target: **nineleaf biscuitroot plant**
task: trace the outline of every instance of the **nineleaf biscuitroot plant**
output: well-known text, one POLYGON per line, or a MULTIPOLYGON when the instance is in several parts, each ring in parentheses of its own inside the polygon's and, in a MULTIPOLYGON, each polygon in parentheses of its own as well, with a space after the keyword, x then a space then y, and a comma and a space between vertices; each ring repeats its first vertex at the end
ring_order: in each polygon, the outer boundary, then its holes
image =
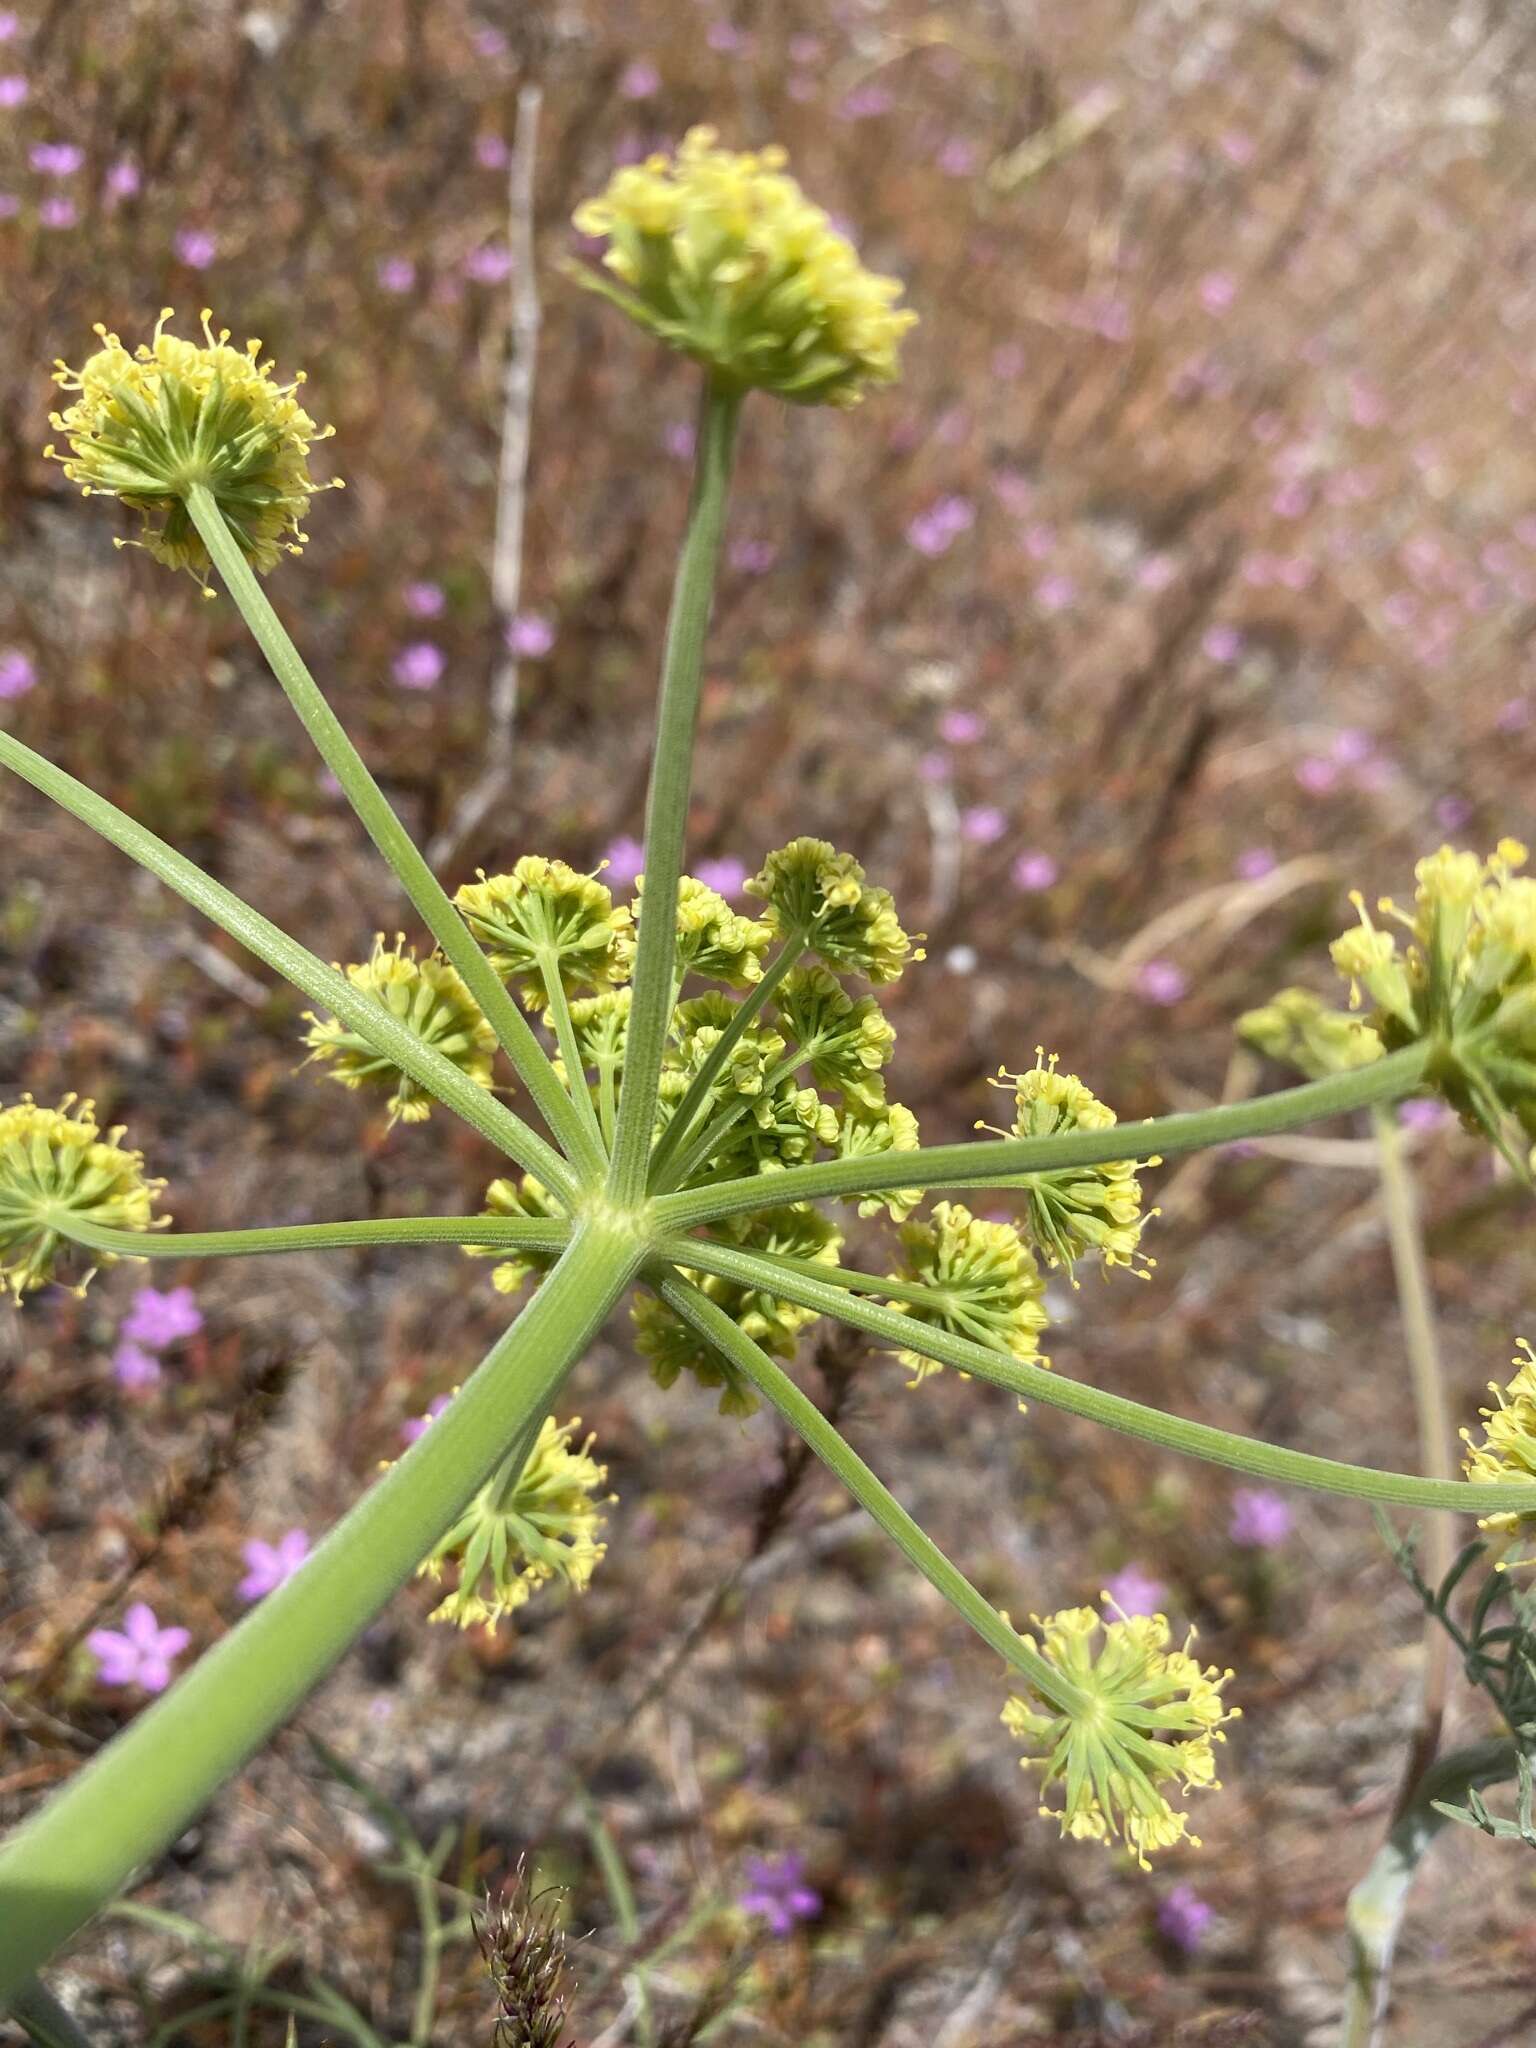
POLYGON ((57 371, 72 401, 55 422, 68 475, 140 515, 140 545, 233 599, 315 745, 414 906, 430 945, 380 939, 346 970, 330 967, 141 825, 13 737, 0 733, 0 762, 151 872, 309 998, 307 1043, 317 1079, 377 1093, 393 1122, 459 1116, 507 1160, 480 1213, 176 1233, 141 1157, 74 1099, 0 1109, 0 1269, 17 1301, 113 1258, 204 1258, 382 1244, 452 1247, 494 1260, 492 1285, 529 1298, 441 1414, 340 1520, 312 1556, 0 1846, 0 1999, 37 2002, 36 1969, 159 1852, 299 1703, 413 1571, 439 1579, 444 1620, 493 1627, 557 1577, 579 1590, 601 1561, 603 1467, 552 1413, 567 1377, 618 1304, 629 1297, 638 1350, 664 1385, 686 1375, 717 1391, 727 1415, 772 1405, 1008 1668, 1014 1689, 1003 1712, 1064 1831, 1147 1855, 1188 1837, 1180 1794, 1212 1787, 1229 1679, 1172 1642, 1165 1619, 1066 1608, 1022 1631, 979 1594, 785 1370, 806 1325, 835 1317, 897 1356, 927 1401, 943 1368, 1025 1399, 1250 1476, 1383 1504, 1536 1517, 1536 1468, 1483 1454, 1473 1483, 1369 1469, 1250 1440, 1053 1375, 1043 1355, 1045 1270, 1092 1263, 1134 1274, 1146 1221, 1140 1175, 1166 1158, 1438 1089, 1521 1165, 1536 1123, 1536 885, 1516 879, 1519 849, 1426 862, 1408 951, 1367 923, 1335 950, 1376 1007, 1358 1018, 1289 993, 1248 1026, 1313 1078, 1263 1099, 1128 1125, 1047 1056, 1001 1076, 1008 1126, 985 1140, 928 1147, 887 1085, 895 1041, 879 995, 922 956, 888 896, 850 855, 809 836, 767 854, 743 915, 682 870, 702 663, 737 433, 748 400, 850 406, 893 377, 909 314, 768 153, 736 156, 701 129, 674 156, 623 170, 576 218, 603 261, 572 273, 700 367, 696 471, 666 637, 646 818, 644 884, 626 905, 597 877, 532 854, 447 896, 349 740, 257 580, 302 543, 317 427, 253 342, 240 350, 204 319, 201 341, 155 333, 133 351, 107 333, 79 372, 57 371), (894 1243, 867 1271, 843 1262, 845 1232, 883 1216, 894 1243), (976 1192, 1015 1200, 1017 1224, 974 1215, 976 1192), (529 1114, 504 1101, 514 1075, 529 1114))

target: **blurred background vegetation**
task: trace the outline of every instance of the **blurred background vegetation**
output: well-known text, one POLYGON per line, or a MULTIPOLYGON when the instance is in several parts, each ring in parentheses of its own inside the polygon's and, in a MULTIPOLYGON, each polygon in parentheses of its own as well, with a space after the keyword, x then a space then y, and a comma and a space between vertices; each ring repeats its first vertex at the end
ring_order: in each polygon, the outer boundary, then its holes
MULTIPOLYGON (((534 850, 589 867, 639 831, 663 609, 687 491, 692 377, 559 276, 575 202, 700 119, 736 146, 783 140, 799 176, 921 312, 901 386, 846 417, 751 405, 710 664, 690 847, 724 876, 799 831, 853 850, 929 943, 897 993, 894 1089, 938 1139, 996 1113, 986 1077, 1048 1045, 1128 1117, 1273 1082, 1232 1062, 1232 1017, 1289 978, 1322 986, 1346 886, 1405 889, 1418 852, 1529 831, 1536 756, 1532 13, 1499 0, 841 0, 276 1, 58 0, 0 17, 0 717, 332 958, 358 959, 402 911, 227 605, 109 542, 128 522, 75 496, 43 456, 54 357, 80 362, 98 319, 135 340, 163 304, 260 336, 338 434, 322 453, 349 488, 314 504, 312 547, 270 587, 339 712, 451 883, 534 850)), ((1053 1835, 997 1721, 1004 1676, 767 1421, 721 1423, 706 1395, 651 1386, 618 1327, 572 1384, 620 1496, 593 1591, 492 1643, 427 1628, 428 1589, 403 1593, 290 1731, 233 1786, 138 1894, 236 1946, 291 1944, 269 1981, 294 1996, 318 1968, 392 2040, 408 2029, 420 1937, 378 1864, 399 1846, 303 1739, 322 1736, 477 1895, 517 1867, 565 1887, 581 2043, 1323 2044, 1338 2022, 1343 1897, 1380 1840, 1418 1700, 1417 1610, 1363 1510, 1299 1496, 1277 1542, 1254 1541, 1226 1479, 946 1377, 910 1394, 889 1359, 808 1343, 804 1379, 987 1592, 1018 1616, 1080 1601, 1135 1564, 1239 1679, 1225 1794, 1202 1803, 1205 1843, 1149 1878, 1053 1835), (782 1935, 750 1907, 753 1857, 798 1857, 819 1906, 782 1935)), ((484 1266, 409 1251, 188 1270, 204 1323, 150 1388, 113 1374, 116 1331, 143 1276, 125 1268, 0 1320, 0 1813, 18 1817, 135 1709, 100 1683, 83 1638, 138 1598, 206 1644, 238 1613, 243 1542, 326 1528, 503 1321, 484 1266)), ((0 791, 0 1090, 87 1093, 145 1149, 187 1228, 476 1204, 494 1159, 445 1117, 411 1132, 298 1069, 299 1001, 27 789, 0 791)), ((1223 1425, 1383 1465, 1418 1462, 1371 1148, 1365 1123, 1167 1171, 1153 1277, 1052 1292, 1056 1368, 1223 1425)), ((1405 1938, 1392 2043, 1491 2048, 1536 2028, 1531 1872, 1517 1851, 1454 1832, 1425 1876, 1405 1938)), ((1533 1323, 1529 1222, 1483 1145, 1422 1117, 1411 1131, 1457 1419, 1533 1323)), ((282 2039, 282 2014, 183 2020, 236 1965, 159 1927, 111 1922, 81 1939, 63 1983, 108 2041, 282 2039)), ((487 2040, 492 2007, 472 1943, 446 1943, 436 2039, 487 2040)))

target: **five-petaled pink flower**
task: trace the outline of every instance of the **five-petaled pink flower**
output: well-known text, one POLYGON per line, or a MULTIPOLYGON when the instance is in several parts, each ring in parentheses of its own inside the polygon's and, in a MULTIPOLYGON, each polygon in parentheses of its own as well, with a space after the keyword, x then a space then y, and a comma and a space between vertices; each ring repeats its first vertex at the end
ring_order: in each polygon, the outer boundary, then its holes
POLYGON ((159 1351, 202 1331, 203 1319, 190 1286, 178 1286, 162 1292, 150 1286, 137 1290, 130 1308, 119 1327, 119 1338, 153 1351, 159 1351))
POLYGON ((98 1660, 100 1682, 107 1686, 136 1686, 148 1693, 162 1692, 170 1682, 173 1662, 191 1643, 190 1631, 180 1626, 162 1627, 152 1608, 145 1602, 135 1602, 126 1609, 122 1630, 96 1629, 86 1637, 87 1646, 98 1660))
POLYGON ((242 1545, 242 1555, 248 1570, 236 1589, 247 1602, 258 1601, 285 1583, 303 1564, 310 1552, 310 1540, 305 1529, 296 1527, 288 1531, 274 1545, 255 1538, 242 1545))

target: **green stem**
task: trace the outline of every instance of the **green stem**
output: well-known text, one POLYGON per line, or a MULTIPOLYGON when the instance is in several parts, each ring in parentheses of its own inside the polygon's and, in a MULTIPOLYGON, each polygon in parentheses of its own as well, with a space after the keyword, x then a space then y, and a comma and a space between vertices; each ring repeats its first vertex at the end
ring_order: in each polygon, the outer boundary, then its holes
POLYGON ((631 1206, 644 1195, 659 1077, 671 1012, 676 945, 676 902, 684 848, 705 638, 714 595, 741 395, 708 382, 702 403, 693 490, 669 617, 646 817, 644 882, 631 1007, 609 1187, 615 1202, 631 1206))
POLYGON ((303 726, 422 919, 482 1010, 554 1136, 595 1177, 601 1165, 533 1030, 383 794, 312 677, 225 522, 213 495, 203 486, 191 488, 186 508, 217 570, 303 726))
POLYGON ((1474 1484, 1433 1479, 1348 1464, 1255 1441, 1164 1412, 1013 1359, 1007 1355, 859 1299, 840 1287, 806 1277, 790 1262, 769 1254, 743 1251, 698 1238, 662 1240, 653 1246, 656 1255, 676 1264, 702 1270, 829 1315, 888 1342, 894 1348, 915 1351, 1025 1397, 1102 1424, 1124 1434, 1252 1476, 1359 1499, 1472 1513, 1499 1511, 1536 1512, 1536 1485, 1474 1484))
POLYGON ((9 2014, 21 2027, 36 2048, 92 2048, 89 2038, 62 2005, 37 1978, 31 1977, 21 1984, 8 2000, 9 2014))
POLYGON ((904 1188, 1006 1187, 1018 1175, 1132 1158, 1164 1157, 1247 1138, 1267 1136, 1415 1092, 1432 1054, 1429 1045, 1415 1045, 1390 1055, 1372 1065, 1253 1100, 1096 1130, 1075 1130, 1046 1137, 973 1142, 834 1160, 663 1195, 652 1209, 658 1227, 680 1230, 760 1207, 904 1188))
POLYGON ((560 1220, 490 1216, 387 1218, 202 1232, 134 1232, 98 1225, 66 1211, 49 1218, 50 1226, 60 1235, 93 1250, 123 1258, 194 1259, 321 1251, 398 1244, 442 1244, 516 1249, 563 1248, 570 1241, 572 1226, 560 1220))
POLYGON ((693 1077, 668 1126, 651 1154, 648 1185, 653 1192, 662 1192, 684 1178, 691 1169, 691 1155, 671 1177, 666 1170, 689 1134, 700 1110, 708 1105, 710 1092, 743 1033, 755 1021, 780 983, 806 952, 804 939, 787 941, 741 1003, 737 1005, 715 1045, 693 1077))
POLYGON ((663 1298, 739 1371, 777 1410, 930 1583, 992 1650, 1019 1671, 1060 1711, 1069 1712, 1082 1703, 1078 1693, 967 1580, 788 1375, 718 1305, 675 1272, 656 1281, 663 1298))
POLYGON ((577 1192, 568 1165, 547 1141, 440 1053, 407 1030, 386 1009, 158 837, 108 801, 7 733, 0 732, 0 765, 8 768, 153 874, 311 1000, 332 1013, 514 1161, 566 1196, 577 1192))
POLYGON ((531 1415, 546 1405, 628 1284, 641 1257, 632 1233, 589 1222, 459 1395, 401 1459, 363 1495, 301 1569, 207 1652, 169 1692, 135 1720, 0 1848, 0 2002, 6 1999, 143 1864, 170 1844, 219 1787, 296 1707, 403 1582, 496 1467, 531 1415))
POLYGON ((566 991, 560 971, 558 958, 541 955, 540 966, 546 999, 566 1075, 564 1091, 573 1103, 590 1141, 589 1150, 602 1167, 606 1168, 607 1156, 596 1113, 586 1081, 586 1073, 566 991))

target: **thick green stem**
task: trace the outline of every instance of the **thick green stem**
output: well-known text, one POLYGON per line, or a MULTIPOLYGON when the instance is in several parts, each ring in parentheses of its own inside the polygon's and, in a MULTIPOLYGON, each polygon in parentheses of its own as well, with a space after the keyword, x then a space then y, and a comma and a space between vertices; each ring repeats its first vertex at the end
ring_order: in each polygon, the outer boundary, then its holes
POLYGON ((544 1408, 628 1284, 641 1256, 632 1233, 587 1223, 526 1308, 430 1430, 353 1506, 300 1571, 258 1605, 0 1848, 0 2002, 6 1999, 145 1862, 160 1853, 329 1670, 490 1476, 531 1416, 544 1408))
MULTIPOLYGON (((1472 1513, 1499 1511, 1536 1512, 1536 1485, 1475 1484, 1431 1479, 1348 1464, 1255 1441, 1161 1411, 1057 1375, 858 1298, 846 1289, 807 1276, 792 1262, 770 1254, 744 1251, 696 1238, 659 1241, 653 1250, 670 1262, 719 1275, 735 1283, 811 1308, 885 1340, 892 1348, 915 1351, 1021 1396, 1099 1422, 1121 1433, 1252 1476, 1354 1498, 1472 1513)), ((787 1176, 772 1176, 775 1186, 787 1176)))
POLYGON ((676 949, 676 901, 684 848, 705 639, 714 593, 742 394, 707 384, 701 410, 693 491, 669 618, 646 816, 644 887, 638 933, 632 1001, 609 1186, 615 1202, 633 1206, 645 1191, 658 1082, 672 1006, 676 949))
POLYGON ((602 1163, 534 1032, 378 786, 302 660, 206 488, 194 487, 188 494, 187 509, 213 563, 305 729, 420 916, 486 1016, 552 1133, 594 1179, 602 1163))
POLYGON ((201 1232, 132 1232, 95 1224, 63 1210, 50 1223, 56 1233, 92 1250, 122 1258, 194 1259, 322 1251, 405 1244, 439 1244, 517 1249, 562 1249, 572 1236, 572 1226, 560 1220, 490 1216, 386 1218, 201 1232))
POLYGON ((386 1009, 159 838, 108 801, 10 735, 0 731, 0 765, 8 768, 144 867, 310 999, 333 1014, 512 1159, 566 1196, 577 1191, 569 1166, 547 1141, 440 1053, 405 1028, 386 1009))
POLYGON ((685 1178, 692 1165, 697 1139, 692 1127, 700 1111, 708 1105, 711 1091, 730 1055, 748 1027, 753 1024, 780 983, 803 956, 806 949, 804 940, 792 939, 784 945, 734 1012, 692 1080, 651 1156, 648 1185, 653 1192, 662 1192, 685 1178), (693 1139, 686 1158, 676 1172, 667 1172, 679 1149, 687 1139, 693 1139))
POLYGON ((1097 1130, 1071 1131, 1047 1137, 976 1142, 861 1156, 790 1168, 769 1178, 755 1176, 661 1196, 653 1207, 658 1226, 678 1230, 766 1206, 907 1188, 1005 1187, 1018 1175, 1132 1158, 1164 1157, 1247 1138, 1267 1136, 1416 1092, 1432 1050, 1416 1044, 1361 1069, 1252 1100, 1097 1130))
POLYGON ((922 1574, 979 1636, 1062 1712, 1070 1712, 1082 1703, 1076 1691, 976 1590, 788 1375, 716 1303, 674 1272, 656 1281, 662 1296, 770 1402, 922 1574))

